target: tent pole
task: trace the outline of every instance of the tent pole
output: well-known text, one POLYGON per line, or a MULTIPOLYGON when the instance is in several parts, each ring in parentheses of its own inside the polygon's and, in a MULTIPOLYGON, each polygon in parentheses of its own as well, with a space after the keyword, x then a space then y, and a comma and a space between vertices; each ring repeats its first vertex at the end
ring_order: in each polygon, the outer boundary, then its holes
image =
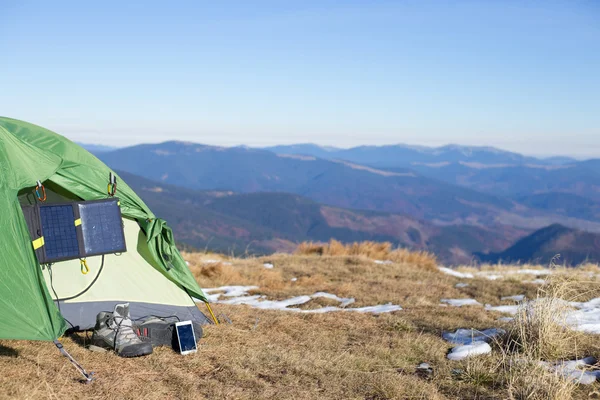
POLYGON ((69 360, 84 377, 86 381, 85 384, 90 384, 94 379, 94 372, 88 372, 70 355, 59 341, 56 338, 53 342, 59 350, 63 356, 69 359, 69 360))
POLYGON ((218 320, 214 314, 212 309, 209 303, 207 302, 205 302, 206 305, 208 309, 210 314, 214 321, 216 325, 219 325, 219 321, 218 320))

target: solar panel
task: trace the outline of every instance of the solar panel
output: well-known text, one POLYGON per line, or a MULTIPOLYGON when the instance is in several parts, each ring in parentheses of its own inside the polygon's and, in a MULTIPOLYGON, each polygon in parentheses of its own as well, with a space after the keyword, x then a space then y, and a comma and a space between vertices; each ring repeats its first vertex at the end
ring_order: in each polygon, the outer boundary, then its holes
POLYGON ((74 258, 78 258, 80 253, 76 228, 74 224, 75 218, 72 205, 52 205, 40 207, 40 213, 41 223, 45 244, 45 259, 52 260, 74 258))
POLYGON ((121 253, 126 251, 126 246, 119 204, 116 198, 101 200, 77 202, 63 204, 41 204, 23 207, 23 211, 29 230, 37 258, 40 263, 48 263, 104 254, 121 253))
POLYGON ((81 222, 84 252, 87 256, 112 253, 125 252, 126 248, 120 211, 117 200, 106 200, 96 202, 78 203, 78 208, 81 222))

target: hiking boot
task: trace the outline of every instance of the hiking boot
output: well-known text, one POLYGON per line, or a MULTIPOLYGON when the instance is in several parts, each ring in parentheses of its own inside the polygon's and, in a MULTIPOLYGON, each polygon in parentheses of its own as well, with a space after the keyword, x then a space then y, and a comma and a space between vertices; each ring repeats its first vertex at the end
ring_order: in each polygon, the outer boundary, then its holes
POLYGON ((147 355, 152 353, 152 345, 149 343, 144 343, 135 333, 132 328, 132 322, 129 316, 129 303, 124 304, 117 304, 113 312, 102 312, 97 315, 97 322, 92 337, 92 345, 113 350, 121 357, 135 357, 147 355))
MULTIPOLYGON (((133 329, 140 337, 150 341, 153 347, 160 346, 171 346, 175 349, 177 344, 176 329, 175 325, 179 320, 173 317, 168 317, 164 318, 153 316, 149 316, 139 320, 134 324, 133 329)), ((201 325, 193 320, 192 324, 195 335, 196 341, 199 341, 203 335, 203 331, 201 325)))

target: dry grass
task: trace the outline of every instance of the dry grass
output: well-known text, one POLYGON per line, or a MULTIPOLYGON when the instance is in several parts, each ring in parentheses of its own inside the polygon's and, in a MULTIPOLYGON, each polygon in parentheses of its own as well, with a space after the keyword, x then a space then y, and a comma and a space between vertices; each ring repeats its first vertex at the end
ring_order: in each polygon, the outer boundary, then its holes
POLYGON ((557 371, 549 370, 543 362, 561 360, 571 360, 584 357, 588 354, 597 352, 596 339, 589 335, 569 329, 566 322, 568 313, 573 310, 568 302, 581 300, 600 293, 597 285, 590 287, 593 282, 582 278, 581 272, 585 272, 589 265, 574 274, 562 273, 553 276, 549 283, 538 290, 537 298, 521 306, 510 325, 501 348, 502 356, 503 376, 511 399, 563 399, 567 400, 574 398, 577 392, 577 385, 574 381, 566 379, 557 371))
POLYGON ((547 284, 539 288, 536 296, 530 301, 520 307, 506 336, 506 346, 510 349, 518 352, 530 359, 541 360, 563 359, 581 357, 583 352, 591 350, 588 343, 590 336, 568 328, 567 321, 567 316, 573 309, 569 302, 581 302, 600 296, 600 286, 596 280, 592 280, 580 271, 570 274, 564 271, 551 277, 547 284))
POLYGON ((521 306, 518 311, 507 335, 507 346, 522 354, 528 359, 537 360, 559 359, 573 354, 573 345, 582 335, 568 328, 566 322, 567 315, 572 309, 568 303, 571 290, 569 281, 562 281, 550 284, 540 289, 537 298, 521 306))
MULTIPOLYGON (((258 398, 297 399, 458 399, 589 398, 586 389, 565 386, 567 381, 544 370, 528 369, 506 361, 509 354, 496 349, 492 355, 461 362, 451 362, 445 357, 451 345, 441 339, 442 331, 460 328, 482 329, 499 326, 498 314, 476 307, 440 307, 440 298, 475 298, 482 303, 500 304, 500 297, 524 293, 534 298, 538 287, 514 280, 496 281, 473 279, 466 288, 458 289, 454 285, 461 280, 441 273, 431 265, 436 262, 422 253, 412 254, 384 247, 359 250, 345 247, 341 255, 281 255, 252 259, 232 259, 185 252, 191 270, 204 288, 225 285, 257 285, 259 293, 277 300, 324 290, 343 297, 355 297, 357 307, 391 302, 401 305, 405 310, 389 314, 375 315, 352 313, 302 314, 254 309, 247 306, 215 305, 216 312, 226 314, 234 323, 207 327, 197 355, 181 356, 166 348, 157 349, 153 355, 140 359, 122 359, 110 353, 102 354, 85 350, 85 334, 63 339, 64 345, 83 365, 97 373, 98 380, 91 385, 78 384, 76 372, 58 353, 52 344, 17 341, 0 341, 0 398, 173 399, 253 399, 258 398), (417 364, 427 361, 435 371, 432 379, 424 379, 415 373, 417 364), (395 260, 390 264, 375 264, 372 259, 395 260), (274 269, 264 269, 265 261, 274 264, 274 269)), ((600 353, 587 337, 577 339, 578 352, 597 357, 600 353)), ((314 308, 330 305, 325 300, 313 300, 305 307, 314 308)), ((342 251, 334 245, 335 252, 342 251)))
POLYGON ((554 399, 567 400, 571 399, 576 395, 577 389, 577 385, 574 381, 566 379, 559 373, 548 369, 533 360, 526 360, 511 358, 512 363, 508 364, 504 373, 505 383, 508 388, 508 392, 510 400, 541 400, 554 399))
POLYGON ((423 268, 435 268, 437 264, 437 260, 433 254, 423 251, 412 251, 402 248, 394 249, 391 243, 387 242, 375 242, 369 241, 344 244, 336 240, 332 240, 326 244, 311 242, 305 242, 300 244, 297 249, 295 254, 299 255, 338 256, 352 256, 365 257, 374 260, 391 261, 418 265, 423 268))

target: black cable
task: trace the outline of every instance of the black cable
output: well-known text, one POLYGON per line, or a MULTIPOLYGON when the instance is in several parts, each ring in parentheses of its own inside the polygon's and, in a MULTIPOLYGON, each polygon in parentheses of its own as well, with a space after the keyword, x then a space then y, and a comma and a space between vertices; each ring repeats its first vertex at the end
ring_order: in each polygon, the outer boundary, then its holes
MULTIPOLYGON (((53 279, 52 264, 47 264, 46 266, 48 270, 50 281, 50 285, 55 297, 58 299, 58 296, 53 286, 53 279)), ((75 329, 75 326, 68 320, 63 316, 63 319, 70 325, 72 329, 75 329)), ((57 306, 59 310, 59 312, 62 316, 62 313, 59 300, 58 302, 57 300, 57 306)))
MULTIPOLYGON (((97 274, 90 284, 82 291, 76 295, 64 298, 59 298, 55 290, 53 285, 53 281, 52 264, 47 264, 46 266, 48 269, 50 281, 50 285, 56 301, 59 311, 62 316, 62 313, 60 305, 60 301, 65 301, 74 299, 81 296, 89 290, 95 283, 99 277, 103 269, 105 259, 103 254, 102 256, 102 262, 97 274)), ((74 325, 68 320, 63 315, 63 319, 70 325, 72 329, 76 329, 74 325)))
POLYGON ((147 315, 134 319, 131 320, 134 321, 139 321, 146 318, 153 317, 165 321, 163 320, 170 319, 177 319, 180 323, 181 321, 181 320, 177 315, 163 316, 151 315, 147 315))
POLYGON ((102 262, 97 274, 93 280, 84 290, 77 294, 73 296, 58 299, 58 295, 56 299, 55 299, 57 302, 62 301, 66 301, 74 299, 86 293, 95 283, 99 277, 103 269, 105 260, 104 255, 102 255, 102 262))

